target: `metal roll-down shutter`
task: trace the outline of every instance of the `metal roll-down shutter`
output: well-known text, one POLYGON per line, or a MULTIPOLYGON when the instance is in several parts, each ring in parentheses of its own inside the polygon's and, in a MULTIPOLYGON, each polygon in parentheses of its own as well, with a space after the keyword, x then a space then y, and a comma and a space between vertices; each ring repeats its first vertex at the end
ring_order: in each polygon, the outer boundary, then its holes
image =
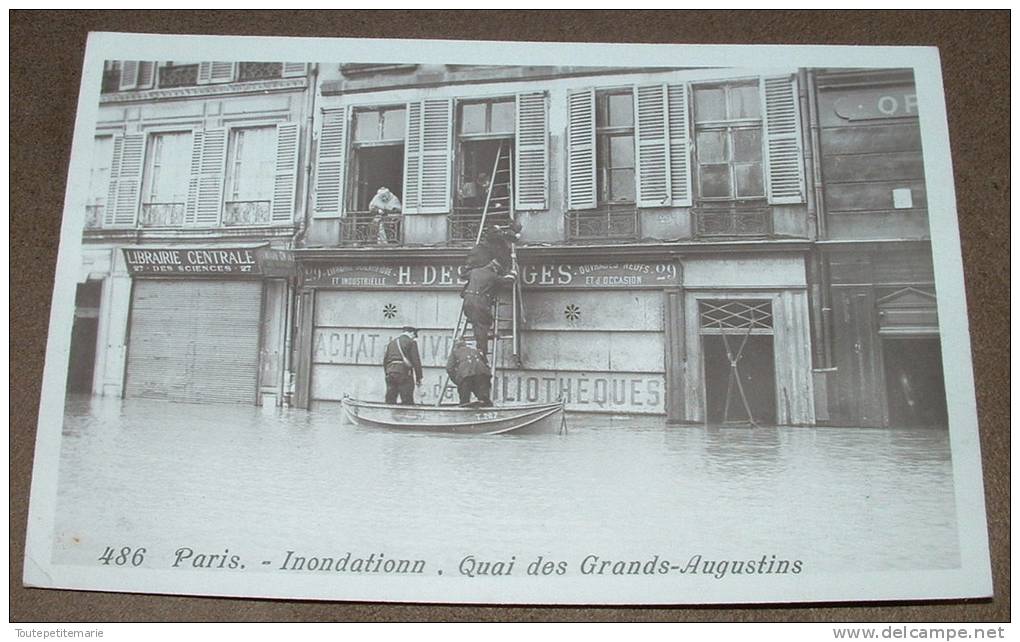
POLYGON ((256 281, 159 280, 137 279, 133 288, 125 397, 142 397, 191 402, 233 402, 254 404, 256 399, 262 283, 256 281))

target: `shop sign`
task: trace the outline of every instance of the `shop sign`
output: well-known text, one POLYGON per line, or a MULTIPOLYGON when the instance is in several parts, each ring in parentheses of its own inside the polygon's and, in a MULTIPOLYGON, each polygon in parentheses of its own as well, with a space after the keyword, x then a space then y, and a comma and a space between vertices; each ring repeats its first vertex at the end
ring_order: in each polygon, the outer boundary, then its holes
MULTIPOLYGON (((679 265, 674 262, 663 261, 651 263, 553 263, 525 264, 521 266, 519 277, 524 289, 553 288, 609 289, 656 288, 680 285, 679 265)), ((302 270, 305 285, 358 289, 383 289, 412 287, 453 288, 462 286, 465 282, 457 276, 457 264, 426 265, 416 264, 392 265, 342 265, 304 264, 302 270)))
POLYGON ((852 121, 897 118, 914 118, 918 117, 917 108, 917 94, 907 89, 885 88, 881 89, 861 89, 850 93, 837 99, 833 107, 837 115, 842 119, 852 121))
POLYGON ((128 271, 133 276, 272 276, 285 277, 295 274, 295 264, 289 252, 264 246, 251 247, 159 248, 122 248, 128 271))

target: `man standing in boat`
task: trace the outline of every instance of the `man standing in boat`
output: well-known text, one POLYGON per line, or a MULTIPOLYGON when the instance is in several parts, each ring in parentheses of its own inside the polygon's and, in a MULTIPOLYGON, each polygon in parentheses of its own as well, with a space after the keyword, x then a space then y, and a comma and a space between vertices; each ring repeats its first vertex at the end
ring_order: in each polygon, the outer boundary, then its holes
POLYGON ((487 265, 471 269, 467 276, 468 281, 461 295, 464 300, 463 309, 466 318, 471 322, 477 347, 487 363, 488 343, 493 323, 492 308, 496 300, 500 286, 514 281, 517 275, 512 272, 503 275, 503 267, 498 260, 492 260, 487 265))
POLYGON ((414 405, 414 388, 422 386, 423 374, 419 351, 416 341, 418 330, 410 326, 404 326, 401 334, 389 342, 386 348, 383 361, 385 375, 386 389, 385 400, 387 404, 394 404, 398 402, 405 405, 414 405))
POLYGON ((491 371, 486 362, 484 355, 476 348, 467 344, 464 339, 457 339, 447 361, 446 370, 450 378, 458 388, 460 406, 470 405, 472 394, 479 401, 478 405, 487 407, 493 405, 490 394, 491 390, 491 371))

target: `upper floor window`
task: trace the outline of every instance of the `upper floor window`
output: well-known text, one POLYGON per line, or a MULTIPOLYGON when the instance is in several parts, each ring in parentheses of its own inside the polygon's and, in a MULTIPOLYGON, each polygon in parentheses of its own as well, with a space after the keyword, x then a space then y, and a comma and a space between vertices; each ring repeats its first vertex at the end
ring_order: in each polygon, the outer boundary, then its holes
POLYGON ((192 132, 162 132, 151 134, 145 160, 140 217, 140 224, 144 226, 175 226, 183 224, 188 192, 192 151, 192 132))
MULTIPOLYGON (((487 199, 491 200, 489 210, 507 214, 511 207, 511 159, 514 149, 516 108, 514 98, 480 101, 463 102, 458 105, 457 116, 455 160, 456 166, 455 209, 466 211, 483 209, 487 199)), ((455 236, 465 236, 473 238, 473 231, 469 229, 464 234, 455 236)))
POLYGON ((273 195, 273 185, 275 170, 276 126, 265 126, 261 127, 237 128, 231 130, 229 139, 224 197, 223 225, 243 225, 266 224, 270 222, 270 208, 273 195))
POLYGON ((635 181, 635 154, 634 101, 632 91, 628 89, 623 91, 601 92, 596 93, 596 132, 598 204, 628 203, 632 205, 635 201, 636 190, 635 181))
POLYGON ((761 104, 758 82, 748 84, 740 84, 693 87, 696 146, 697 196, 701 201, 747 201, 764 199, 766 194, 763 161, 761 104))
POLYGON ((304 76, 307 72, 307 63, 238 61, 204 61, 200 62, 186 61, 105 61, 102 89, 103 93, 159 88, 173 88, 237 82, 247 82, 304 76))
POLYGON ((92 160, 90 169, 88 195, 87 194, 85 228, 91 228, 100 227, 105 213, 110 183, 110 174, 113 145, 113 135, 108 135, 94 137, 92 160))
POLYGON ((387 106, 354 110, 353 116, 350 160, 348 210, 354 212, 368 212, 373 199, 382 187, 386 187, 398 200, 402 200, 404 179, 404 151, 407 122, 405 107, 387 106))

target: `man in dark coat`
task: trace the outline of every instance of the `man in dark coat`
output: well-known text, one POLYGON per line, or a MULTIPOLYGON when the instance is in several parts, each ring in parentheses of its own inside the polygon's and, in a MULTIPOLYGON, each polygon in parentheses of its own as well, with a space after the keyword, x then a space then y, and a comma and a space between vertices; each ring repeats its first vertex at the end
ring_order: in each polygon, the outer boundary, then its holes
POLYGON ((407 326, 402 329, 402 333, 390 341, 387 345, 383 359, 386 387, 385 400, 387 404, 396 404, 399 398, 401 404, 410 405, 414 404, 413 394, 415 385, 421 386, 423 378, 420 356, 416 341, 418 330, 413 327, 407 326))
POLYGON ((498 260, 504 272, 513 269, 512 260, 512 245, 520 238, 522 227, 519 223, 514 222, 507 226, 488 226, 483 233, 481 241, 470 250, 464 266, 459 270, 462 277, 466 276, 473 268, 485 266, 492 260, 498 260))
POLYGON ((461 406, 471 404, 472 393, 482 406, 491 406, 491 372, 481 352, 462 339, 457 339, 447 361, 446 370, 452 381, 457 385, 461 406))
POLYGON ((488 341, 493 325, 492 307, 496 300, 500 286, 504 284, 513 282, 515 275, 501 275, 502 269, 498 261, 494 260, 485 266, 471 269, 468 275, 468 281, 461 295, 464 300, 463 309, 465 315, 472 325, 477 348, 481 351, 483 358, 487 360, 488 341))

